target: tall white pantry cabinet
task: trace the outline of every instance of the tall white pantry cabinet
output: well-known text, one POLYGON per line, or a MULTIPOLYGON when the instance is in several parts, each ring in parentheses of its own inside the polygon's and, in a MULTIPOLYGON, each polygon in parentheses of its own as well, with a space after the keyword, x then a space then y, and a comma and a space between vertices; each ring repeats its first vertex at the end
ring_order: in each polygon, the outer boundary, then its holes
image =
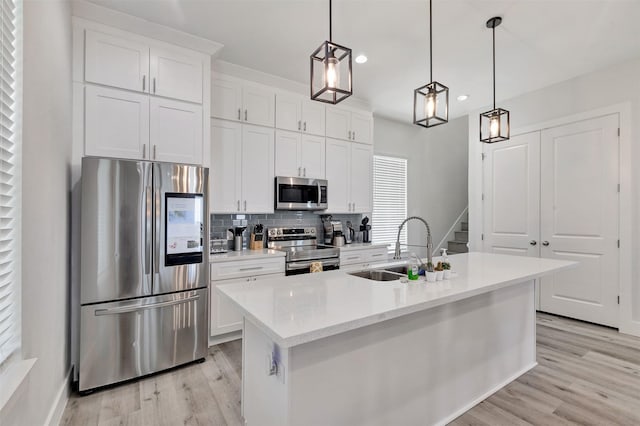
POLYGON ((96 156, 140 160, 152 160, 209 166, 210 154, 209 131, 210 91, 210 55, 74 17, 74 47, 73 70, 74 92, 74 143, 83 156, 96 156))

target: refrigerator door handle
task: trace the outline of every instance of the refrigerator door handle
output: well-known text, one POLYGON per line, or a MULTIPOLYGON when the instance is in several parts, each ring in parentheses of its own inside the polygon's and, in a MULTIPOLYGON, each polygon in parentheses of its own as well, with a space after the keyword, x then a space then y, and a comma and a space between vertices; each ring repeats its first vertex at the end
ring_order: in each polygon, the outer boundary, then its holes
POLYGON ((160 191, 157 187, 154 192, 155 207, 154 212, 155 224, 154 241, 155 245, 154 250, 154 273, 159 273, 160 269, 160 246, 161 226, 161 222, 162 200, 160 195, 160 191))
POLYGON ((148 305, 141 305, 121 307, 112 308, 104 309, 96 309, 94 312, 94 316, 114 315, 139 311, 143 310, 152 309, 186 303, 200 299, 200 295, 196 293, 196 295, 182 299, 176 300, 166 301, 148 305))
POLYGON ((153 210, 152 189, 149 185, 145 189, 145 236, 144 234, 145 242, 145 264, 144 271, 145 275, 149 275, 151 266, 151 253, 152 231, 152 214, 153 210))

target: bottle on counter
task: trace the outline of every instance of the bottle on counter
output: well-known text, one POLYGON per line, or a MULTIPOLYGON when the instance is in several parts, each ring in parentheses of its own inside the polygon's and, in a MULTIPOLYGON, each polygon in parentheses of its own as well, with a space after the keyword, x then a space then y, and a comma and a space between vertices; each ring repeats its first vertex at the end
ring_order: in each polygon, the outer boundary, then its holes
POLYGON ((419 278, 419 273, 420 261, 417 256, 413 253, 411 253, 409 266, 407 271, 408 279, 411 280, 418 280, 419 278))
POLYGON ((451 273, 451 266, 447 253, 447 249, 442 247, 441 251, 442 261, 442 266, 444 271, 444 275, 443 278, 446 279, 450 279, 451 273))

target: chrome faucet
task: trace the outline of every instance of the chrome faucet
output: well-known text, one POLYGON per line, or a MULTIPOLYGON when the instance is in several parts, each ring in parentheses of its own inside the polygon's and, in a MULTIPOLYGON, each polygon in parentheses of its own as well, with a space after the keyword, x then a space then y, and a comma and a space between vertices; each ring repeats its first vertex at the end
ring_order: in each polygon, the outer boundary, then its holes
POLYGON ((432 252, 433 250, 432 237, 429 225, 423 218, 415 216, 411 216, 404 220, 399 227, 395 248, 394 259, 401 259, 400 240, 400 235, 403 228, 406 223, 410 220, 415 219, 420 221, 426 226, 427 232, 427 246, 426 244, 427 252, 427 263, 432 265, 432 252))

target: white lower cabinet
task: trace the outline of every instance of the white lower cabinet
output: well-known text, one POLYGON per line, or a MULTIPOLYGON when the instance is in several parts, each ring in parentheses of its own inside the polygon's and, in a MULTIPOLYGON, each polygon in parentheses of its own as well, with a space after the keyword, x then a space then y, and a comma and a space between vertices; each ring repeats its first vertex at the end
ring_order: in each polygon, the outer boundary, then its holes
POLYGON ((326 178, 328 182, 328 205, 327 213, 367 213, 372 211, 372 169, 373 149, 372 145, 349 142, 341 140, 326 138, 326 178))
POLYGON ((212 213, 273 213, 274 207, 273 197, 274 193, 274 130, 258 126, 244 125, 240 123, 223 120, 211 119, 211 125, 212 163, 211 170, 211 187, 210 208, 212 213))
POLYGON ((340 270, 347 272, 357 271, 373 267, 378 263, 386 262, 389 256, 387 246, 373 248, 365 247, 359 249, 341 250, 340 255, 340 270))
POLYGON ((259 285, 259 282, 267 279, 285 276, 285 268, 284 257, 254 260, 234 261, 211 264, 210 307, 210 336, 215 337, 224 334, 238 331, 242 329, 242 315, 235 309, 233 305, 218 294, 216 286, 237 283, 249 283, 259 285))

